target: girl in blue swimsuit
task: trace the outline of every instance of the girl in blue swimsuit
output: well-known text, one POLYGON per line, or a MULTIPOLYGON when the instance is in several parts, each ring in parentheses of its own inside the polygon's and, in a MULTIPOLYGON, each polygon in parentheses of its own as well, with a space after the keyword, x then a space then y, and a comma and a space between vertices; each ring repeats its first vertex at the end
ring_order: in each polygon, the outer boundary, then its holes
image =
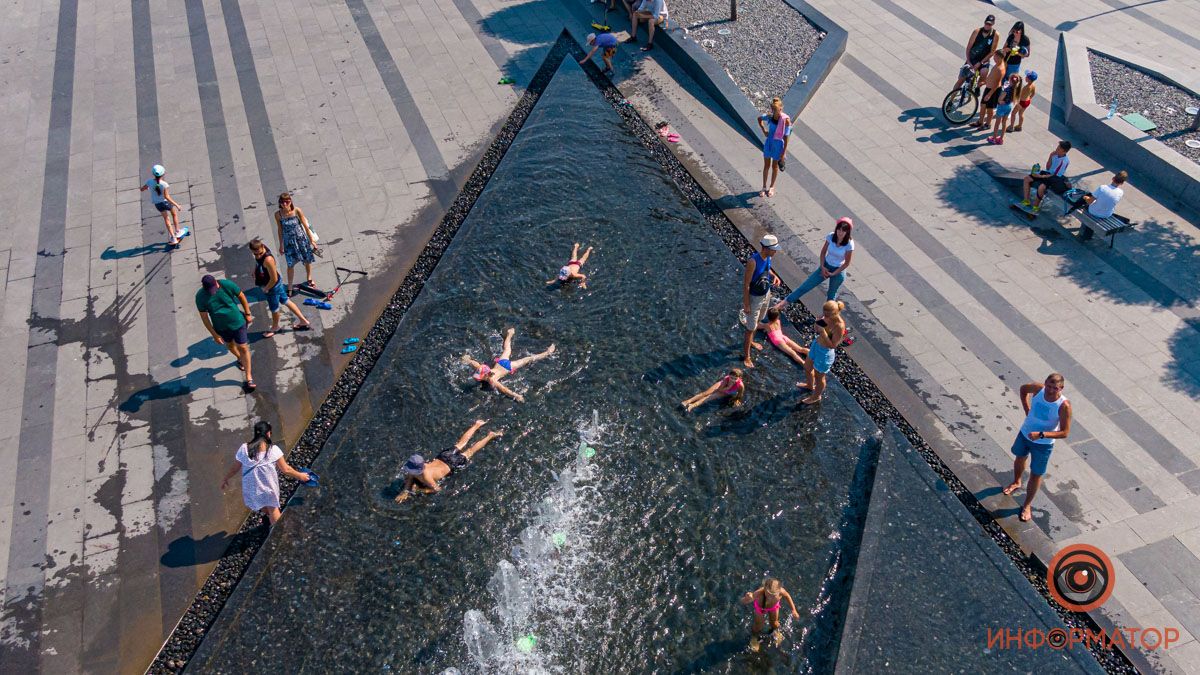
POLYGON ((472 378, 481 383, 482 388, 491 387, 512 398, 518 402, 524 402, 523 396, 511 390, 501 383, 500 379, 515 372, 519 368, 550 356, 555 352, 555 345, 551 344, 544 352, 513 360, 511 359, 512 347, 512 341, 515 334, 515 328, 508 328, 504 337, 501 355, 495 358, 492 366, 488 366, 475 360, 469 355, 464 355, 461 360, 476 371, 472 378))

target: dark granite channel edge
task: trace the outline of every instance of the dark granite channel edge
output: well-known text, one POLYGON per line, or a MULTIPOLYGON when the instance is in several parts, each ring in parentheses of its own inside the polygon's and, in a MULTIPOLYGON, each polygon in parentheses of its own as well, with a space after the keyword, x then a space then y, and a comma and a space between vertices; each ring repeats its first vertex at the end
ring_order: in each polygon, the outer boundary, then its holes
POLYGON ((1106 119, 1107 105, 1096 101, 1088 52, 1092 51, 1181 89, 1195 96, 1200 96, 1200 82, 1146 59, 1093 43, 1077 36, 1060 33, 1058 56, 1065 70, 1066 118, 1067 126, 1104 150, 1121 159, 1123 166, 1111 167, 1114 171, 1123 168, 1128 169, 1135 179, 1153 181, 1171 197, 1192 208, 1200 210, 1200 165, 1148 134, 1140 131, 1118 118, 1106 119))
MULTIPOLYGON (((293 465, 311 465, 375 364, 399 323, 448 246, 568 51, 579 60, 585 53, 565 28, 506 122, 502 126, 429 241, 370 331, 288 457, 293 465)), ((925 441, 842 348, 832 374, 880 430, 894 424, 1025 577, 1069 626, 1097 628, 1089 616, 1066 611, 1051 602, 1045 583, 1045 570, 1032 562, 925 441)), ((265 541, 267 533, 261 516, 251 513, 243 523, 238 534, 148 668, 146 673, 176 673, 185 668, 265 541)), ((745 236, 633 108, 623 103, 624 95, 590 62, 584 70, 627 125, 736 256, 742 260, 754 251, 745 236)), ((1109 673, 1137 673, 1121 653, 1092 651, 1109 673)), ((785 310, 795 326, 811 326, 815 317, 799 302, 785 310)), ((286 504, 298 488, 295 480, 281 478, 281 500, 286 504)), ((854 560, 842 563, 840 578, 852 579, 854 560)), ((825 611, 844 613, 845 608, 828 606, 825 611)), ((860 476, 870 483, 874 472, 860 476)))
MULTIPOLYGON (((679 65, 740 124, 742 132, 751 140, 761 146, 763 141, 758 123, 760 113, 721 65, 679 26, 672 28, 656 31, 660 46, 679 65)), ((844 53, 848 39, 848 32, 803 0, 783 0, 826 35, 800 72, 809 79, 802 84, 799 77, 783 96, 784 108, 794 119, 798 117, 844 53)))

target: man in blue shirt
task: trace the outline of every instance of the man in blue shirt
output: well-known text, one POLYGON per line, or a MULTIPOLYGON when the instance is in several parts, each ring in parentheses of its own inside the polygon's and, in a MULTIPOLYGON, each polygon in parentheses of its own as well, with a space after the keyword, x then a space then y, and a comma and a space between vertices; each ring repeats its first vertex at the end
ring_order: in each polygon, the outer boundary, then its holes
POLYGON ((605 65, 604 74, 608 76, 613 76, 613 71, 612 58, 615 54, 618 41, 615 35, 609 32, 603 32, 599 34, 592 33, 587 36, 587 44, 593 47, 591 50, 579 64, 584 65, 592 58, 597 51, 602 49, 602 59, 605 65))

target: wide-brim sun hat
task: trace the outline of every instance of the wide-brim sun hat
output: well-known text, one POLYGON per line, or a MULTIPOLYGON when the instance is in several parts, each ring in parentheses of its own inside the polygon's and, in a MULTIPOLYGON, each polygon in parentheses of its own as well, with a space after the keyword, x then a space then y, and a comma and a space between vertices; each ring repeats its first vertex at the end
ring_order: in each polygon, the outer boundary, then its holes
POLYGON ((778 250, 780 249, 778 238, 772 234, 766 234, 760 241, 760 245, 765 248, 772 250, 778 250))
POLYGON ((418 454, 414 454, 406 461, 403 467, 404 473, 411 475, 419 475, 423 473, 425 466, 425 461, 422 455, 418 454))
POLYGON ((162 164, 153 165, 151 170, 153 175, 157 177, 162 177, 165 173, 165 168, 162 164))

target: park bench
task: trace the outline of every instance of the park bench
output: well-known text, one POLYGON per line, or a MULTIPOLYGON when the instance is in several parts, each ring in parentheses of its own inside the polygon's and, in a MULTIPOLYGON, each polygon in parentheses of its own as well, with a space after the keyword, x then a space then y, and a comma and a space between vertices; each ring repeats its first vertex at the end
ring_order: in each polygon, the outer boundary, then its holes
MULTIPOLYGON (((1094 234, 1107 235, 1110 239, 1109 249, 1113 247, 1116 234, 1131 228, 1133 223, 1115 213, 1107 218, 1097 218, 1089 213, 1086 206, 1077 210, 1073 214, 1080 222, 1082 226, 1081 240, 1091 239, 1094 234)), ((1064 198, 1068 205, 1087 192, 1079 188, 1073 188, 1065 193, 1064 198)), ((1073 186, 1078 181, 1072 181, 1073 186)))

